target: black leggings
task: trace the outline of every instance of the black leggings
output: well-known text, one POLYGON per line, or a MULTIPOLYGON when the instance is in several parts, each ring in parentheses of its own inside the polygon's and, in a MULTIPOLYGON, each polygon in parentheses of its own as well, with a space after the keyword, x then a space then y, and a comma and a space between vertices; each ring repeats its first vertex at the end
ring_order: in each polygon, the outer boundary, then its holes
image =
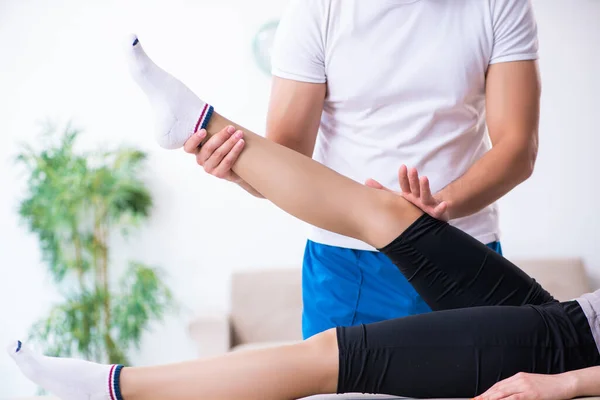
POLYGON ((394 262, 420 295, 435 312, 360 326, 338 328, 339 364, 338 392, 378 393, 411 397, 472 397, 482 393, 498 381, 520 372, 544 373, 549 374, 600 365, 600 357, 587 320, 577 301, 559 303, 534 280, 513 264, 473 238, 448 224, 424 214, 396 240, 381 250, 394 262))

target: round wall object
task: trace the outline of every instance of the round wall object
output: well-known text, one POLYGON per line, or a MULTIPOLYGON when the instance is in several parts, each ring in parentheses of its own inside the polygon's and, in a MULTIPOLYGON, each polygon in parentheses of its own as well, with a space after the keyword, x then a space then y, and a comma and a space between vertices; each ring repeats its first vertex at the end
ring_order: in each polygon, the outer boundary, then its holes
POLYGON ((259 29, 254 38, 253 43, 253 51, 256 62, 261 70, 266 74, 270 76, 271 74, 271 53, 276 30, 280 21, 276 20, 265 23, 260 29, 259 29))

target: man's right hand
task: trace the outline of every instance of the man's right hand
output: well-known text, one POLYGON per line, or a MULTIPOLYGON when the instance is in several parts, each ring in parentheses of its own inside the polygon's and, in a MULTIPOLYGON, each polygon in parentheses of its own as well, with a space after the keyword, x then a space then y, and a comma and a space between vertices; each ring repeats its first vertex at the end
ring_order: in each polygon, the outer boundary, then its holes
POLYGON ((238 158, 244 147, 243 132, 232 126, 228 126, 216 134, 211 137, 203 143, 206 136, 206 130, 201 130, 187 140, 184 145, 184 149, 187 153, 195 155, 197 163, 204 168, 206 172, 218 178, 227 180, 236 183, 245 190, 256 197, 263 198, 263 196, 232 171, 231 168, 238 158))
POLYGON ((184 150, 188 153, 195 154, 197 163, 204 168, 205 172, 218 178, 223 179, 237 183, 241 182, 241 178, 230 169, 239 156, 244 147, 243 132, 232 126, 228 126, 216 134, 211 137, 199 147, 207 134, 202 130, 188 139, 184 146, 184 150))
MULTIPOLYGON (((424 176, 420 178, 415 168, 408 169, 405 165, 401 165, 398 173, 401 192, 397 193, 426 213, 437 219, 444 221, 449 221, 448 203, 433 196, 430 189, 429 180, 424 176)), ((393 191, 385 187, 380 183, 373 179, 369 179, 364 183, 370 187, 389 191, 394 193, 393 191)))
MULTIPOLYGON (((309 157, 313 154, 326 94, 326 83, 319 84, 302 82, 275 77, 272 84, 267 123, 267 129, 266 138, 309 157)), ((188 140, 184 146, 185 151, 196 156, 197 163, 202 166, 206 172, 216 177, 234 182, 253 195, 262 198, 264 197, 231 170, 244 147, 243 133, 232 127, 227 127, 204 142, 206 135, 199 132, 188 140), (240 138, 235 136, 237 132, 241 134, 240 138)))

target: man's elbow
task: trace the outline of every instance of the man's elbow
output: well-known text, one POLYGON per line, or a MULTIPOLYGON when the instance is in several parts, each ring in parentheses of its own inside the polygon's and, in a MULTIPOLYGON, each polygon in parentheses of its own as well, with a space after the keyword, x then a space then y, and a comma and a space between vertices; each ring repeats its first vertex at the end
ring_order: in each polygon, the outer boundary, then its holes
POLYGON ((519 183, 523 182, 531 177, 534 171, 535 165, 537 158, 537 149, 538 151, 537 141, 534 143, 528 143, 525 147, 524 145, 521 152, 520 150, 518 157, 518 162, 514 164, 518 166, 518 174, 519 183))
POLYGON ((527 164, 523 166, 521 175, 520 180, 520 184, 528 179, 533 175, 535 162, 533 161, 532 161, 527 163, 527 164))

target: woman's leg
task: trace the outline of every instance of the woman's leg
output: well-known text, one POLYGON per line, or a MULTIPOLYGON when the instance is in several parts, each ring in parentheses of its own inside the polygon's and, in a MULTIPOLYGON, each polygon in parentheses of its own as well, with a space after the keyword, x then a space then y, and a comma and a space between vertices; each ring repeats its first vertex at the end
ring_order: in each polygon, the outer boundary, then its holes
MULTIPOLYGON (((255 189, 285 211, 311 224, 340 234, 357 238, 379 248, 394 262, 432 309, 436 310, 474 306, 501 305, 541 304, 552 301, 552 297, 533 280, 515 266, 473 238, 445 223, 430 218, 401 197, 388 192, 365 187, 296 152, 265 139, 244 129, 247 145, 232 169, 255 189), (405 232, 410 225, 410 232, 405 232)), ((205 127, 210 135, 234 123, 216 113, 205 112, 211 109, 180 82, 156 66, 146 55, 137 41, 132 48, 133 64, 139 71, 135 77, 155 105, 155 114, 160 115, 167 103, 170 110, 188 110, 182 105, 181 94, 192 100, 183 101, 184 105, 199 104, 186 116, 174 117, 170 114, 160 120, 174 120, 179 122, 170 125, 163 137, 179 134, 178 143, 183 144, 197 127, 205 127), (194 121, 187 125, 179 123, 186 120, 194 121)))
MULTIPOLYGON (((357 183, 296 152, 249 132, 246 136, 246 147, 232 168, 238 175, 276 205, 303 220, 319 227, 364 240, 377 247, 392 260, 433 310, 495 305, 544 304, 553 301, 552 296, 519 268, 472 237, 446 223, 425 215, 402 198, 386 191, 373 190, 357 183)), ((215 112, 207 127, 209 134, 213 134, 233 123, 215 112)))
MULTIPOLYGON (((376 247, 386 246, 423 213, 405 199, 388 192, 370 188, 349 179, 305 156, 244 129, 246 146, 232 169, 262 195, 285 211, 308 223, 330 231, 362 240, 376 247)), ((238 126, 217 113, 183 84, 157 66, 145 53, 137 39, 133 39, 130 51, 130 68, 136 81, 145 92, 152 105, 158 131, 158 141, 163 147, 172 148, 182 147, 183 143, 202 127, 206 128, 209 136, 230 125, 238 126)))
POLYGON ((336 330, 329 330, 297 344, 287 346, 228 354, 220 357, 152 367, 128 368, 116 369, 109 365, 102 365, 79 360, 47 357, 38 355, 22 345, 10 347, 9 352, 27 377, 62 400, 149 400, 246 399, 267 400, 296 399, 316 394, 336 393, 338 381, 338 357, 336 330))
POLYGON ((400 236, 387 246, 380 249, 399 269, 433 311, 459 308, 502 305, 517 306, 529 304, 540 305, 555 301, 551 295, 532 278, 508 260, 462 231, 444 222, 435 219, 427 215, 423 215, 400 236))
MULTIPOLYGON (((244 129, 244 136, 246 143, 244 150, 232 168, 238 175, 266 198, 285 211, 308 223, 330 231, 362 240, 376 247, 382 247, 388 244, 399 235, 423 213, 401 197, 386 191, 377 190, 358 183, 297 152, 282 146, 244 129)), ((209 136, 218 132, 230 125, 238 126, 215 111, 207 125, 207 131, 209 136)))
POLYGON ((335 393, 337 389, 338 377, 338 350, 335 330, 329 330, 301 343, 281 347, 232 353, 211 359, 192 361, 166 366, 135 368, 125 368, 121 375, 121 389, 124 400, 166 400, 170 399, 185 400, 210 399, 248 399, 267 400, 296 399, 316 394, 335 393))
POLYGON ((218 132, 230 125, 243 129, 246 143, 244 150, 232 168, 238 175, 266 198, 285 211, 308 223, 330 231, 362 240, 376 247, 382 247, 388 244, 399 235, 423 213, 403 198, 388 192, 370 188, 354 181, 297 152, 275 143, 237 125, 214 111, 206 129, 209 136, 218 132))

